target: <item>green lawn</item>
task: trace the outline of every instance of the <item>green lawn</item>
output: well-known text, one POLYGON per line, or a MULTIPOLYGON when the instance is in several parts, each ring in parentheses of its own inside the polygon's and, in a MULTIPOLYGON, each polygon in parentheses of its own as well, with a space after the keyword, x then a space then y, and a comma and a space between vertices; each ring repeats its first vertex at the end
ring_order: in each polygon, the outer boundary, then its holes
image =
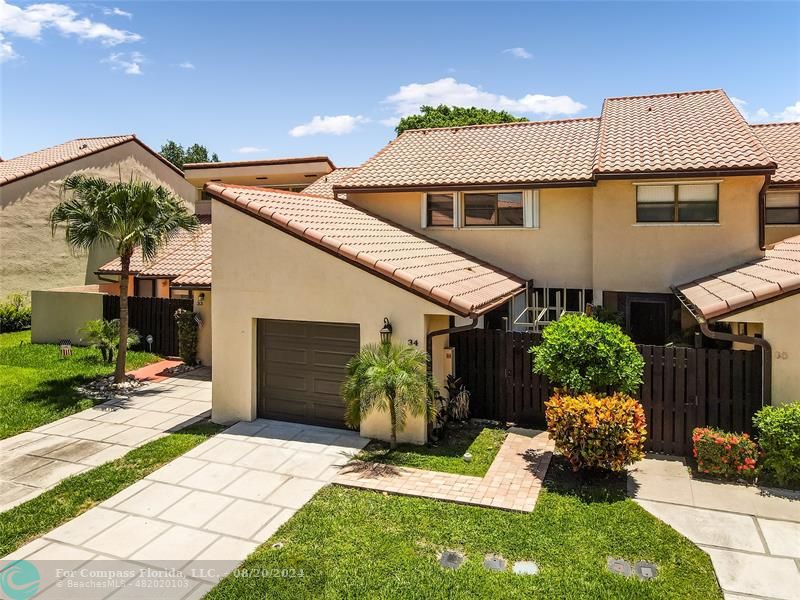
MULTIPOLYGON (((15 435, 92 406, 93 400, 81 397, 75 390, 75 386, 100 376, 112 373, 115 367, 102 362, 99 351, 87 348, 74 347, 72 357, 62 358, 58 346, 53 344, 30 344, 30 331, 0 334, 0 439, 15 435)), ((135 369, 160 359, 156 355, 142 352, 129 352, 127 363, 128 369, 135 369)))
POLYGON ((362 460, 422 469, 482 477, 493 461, 506 436, 506 430, 469 424, 459 427, 452 427, 444 438, 435 445, 425 446, 406 444, 399 444, 396 450, 390 451, 387 443, 375 441, 371 442, 356 458, 362 460), (467 450, 474 456, 470 463, 465 462, 462 457, 467 450))
POLYGON ((556 467, 532 514, 523 514, 424 499, 397 496, 331 486, 323 490, 247 559, 239 570, 225 579, 206 596, 207 600, 380 598, 405 599, 500 598, 615 599, 645 600, 684 599, 701 600, 722 598, 709 558, 694 545, 624 496, 624 480, 601 485, 594 481, 574 490, 567 483, 576 479, 566 468, 556 467), (655 562, 661 571, 654 581, 642 582, 607 572, 606 561, 609 556, 635 561, 643 559, 655 562), (481 567, 485 554, 498 553, 508 560, 536 560, 541 570, 537 576, 518 576, 508 572, 490 572, 481 567), (457 571, 445 570, 436 564, 438 553, 448 549, 462 551, 468 559, 457 571), (256 569, 268 576, 245 577, 256 569), (284 544, 279 549, 271 546, 277 542, 284 544))
POLYGON ((72 519, 127 487, 208 439, 224 427, 204 421, 181 431, 153 441, 129 452, 119 459, 66 479, 53 488, 31 500, 0 514, 0 556, 4 556, 33 539, 72 519))

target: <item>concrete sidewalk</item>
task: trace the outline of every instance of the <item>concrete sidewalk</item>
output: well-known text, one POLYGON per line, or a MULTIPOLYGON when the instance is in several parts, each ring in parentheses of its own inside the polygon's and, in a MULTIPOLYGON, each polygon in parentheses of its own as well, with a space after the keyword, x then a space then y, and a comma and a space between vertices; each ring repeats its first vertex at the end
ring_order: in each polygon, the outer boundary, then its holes
POLYGON ((89 409, 47 424, 31 431, 0 441, 0 513, 37 496, 66 478, 120 457, 132 449, 209 416, 211 407, 211 377, 209 369, 198 369, 180 376, 153 383, 89 409))
POLYGON ((629 493, 641 506, 688 538, 709 554, 727 600, 743 600, 747 598, 794 600, 800 597, 800 493, 694 479, 682 458, 650 456, 629 471, 629 493))
POLYGON ((340 468, 369 441, 354 432, 266 420, 258 420, 233 426, 92 509, 0 560, 0 571, 13 568, 21 558, 27 570, 37 570, 40 593, 36 598, 199 598, 270 536, 321 488, 331 481, 340 468), (90 573, 114 573, 113 577, 86 575, 90 573))

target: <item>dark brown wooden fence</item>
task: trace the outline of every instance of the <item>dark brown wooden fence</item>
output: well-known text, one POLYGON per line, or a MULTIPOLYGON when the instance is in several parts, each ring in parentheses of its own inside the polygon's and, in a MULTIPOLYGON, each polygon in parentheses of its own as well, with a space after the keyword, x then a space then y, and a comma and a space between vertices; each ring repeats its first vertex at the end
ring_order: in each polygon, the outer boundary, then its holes
MULTIPOLYGON (((638 346, 645 360, 644 382, 638 394, 646 413, 648 428, 647 450, 687 456, 691 451, 691 430, 697 426, 713 426, 732 431, 752 433, 752 416, 761 405, 761 350, 750 351, 638 346)), ((544 403, 551 394, 552 388, 546 378, 533 374, 529 348, 541 340, 537 334, 476 329, 450 335, 450 343, 455 349, 455 371, 471 394, 470 406, 472 417, 536 425, 544 425, 544 403)))
MULTIPOLYGON (((146 342, 147 335, 153 335, 152 352, 166 356, 174 356, 178 354, 178 341, 177 326, 174 315, 178 309, 193 310, 193 301, 189 299, 178 299, 147 297, 130 297, 128 301, 129 305, 129 326, 137 330, 141 337, 141 343, 133 348, 140 350, 149 350, 150 346, 146 342)), ((114 319, 119 318, 119 296, 105 295, 103 301, 103 319, 114 319)))

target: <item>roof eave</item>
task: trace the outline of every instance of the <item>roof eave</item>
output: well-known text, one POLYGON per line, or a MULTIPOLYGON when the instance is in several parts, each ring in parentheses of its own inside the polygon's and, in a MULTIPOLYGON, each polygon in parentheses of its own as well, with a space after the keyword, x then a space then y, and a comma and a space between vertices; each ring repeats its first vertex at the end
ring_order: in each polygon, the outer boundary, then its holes
POLYGON ((704 177, 742 176, 753 175, 770 175, 775 173, 777 167, 773 162, 773 166, 764 166, 741 168, 717 169, 680 170, 666 171, 596 172, 594 176, 596 180, 621 179, 639 179, 704 177))
POLYGON ((543 181, 529 181, 519 182, 511 181, 499 183, 489 183, 437 184, 421 185, 417 184, 409 185, 363 186, 354 186, 350 187, 338 185, 332 185, 333 193, 391 192, 459 191, 471 189, 481 190, 494 189, 507 189, 511 187, 526 189, 566 187, 591 187, 597 184, 591 179, 582 179, 580 180, 543 181))

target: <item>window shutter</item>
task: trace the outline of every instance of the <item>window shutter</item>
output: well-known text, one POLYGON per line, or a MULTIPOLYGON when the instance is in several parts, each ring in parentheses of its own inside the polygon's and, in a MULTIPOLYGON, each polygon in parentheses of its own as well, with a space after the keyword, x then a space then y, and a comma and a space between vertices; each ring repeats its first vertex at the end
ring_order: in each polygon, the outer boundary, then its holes
POLYGON ((421 227, 426 229, 427 225, 427 197, 426 193, 422 193, 421 196, 421 227))
POLYGON ((524 220, 524 227, 529 228, 537 228, 539 225, 539 190, 524 190, 524 208, 523 212, 524 220))

